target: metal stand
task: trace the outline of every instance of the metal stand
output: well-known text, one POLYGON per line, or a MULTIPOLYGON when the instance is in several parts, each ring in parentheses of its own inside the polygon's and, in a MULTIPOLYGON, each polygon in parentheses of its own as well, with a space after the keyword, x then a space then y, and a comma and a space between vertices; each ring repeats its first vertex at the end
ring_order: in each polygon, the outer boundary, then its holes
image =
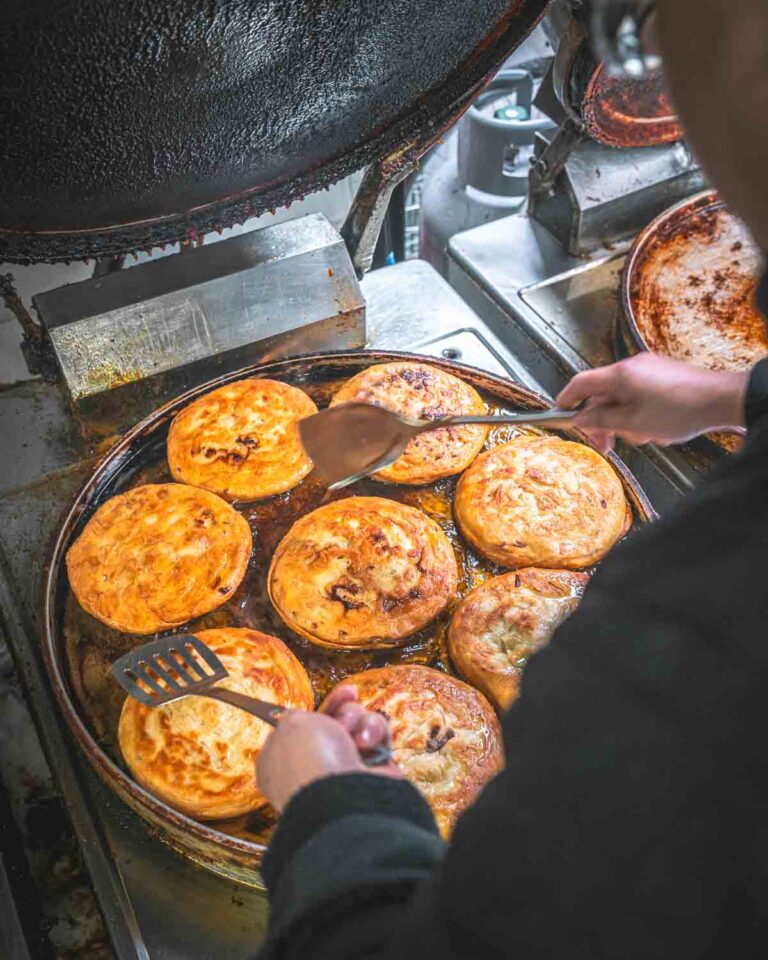
POLYGON ((120 271, 112 260, 94 278, 38 295, 34 299, 84 435, 96 438, 128 425, 195 383, 252 362, 316 350, 362 346, 365 341, 365 304, 345 243, 324 216, 317 213, 120 271))

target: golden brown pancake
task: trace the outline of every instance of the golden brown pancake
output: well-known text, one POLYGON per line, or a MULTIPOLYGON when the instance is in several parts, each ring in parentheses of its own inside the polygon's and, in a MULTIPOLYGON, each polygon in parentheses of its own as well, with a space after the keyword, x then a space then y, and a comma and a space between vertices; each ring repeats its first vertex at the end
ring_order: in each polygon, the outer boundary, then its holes
POLYGON ((394 757, 404 774, 423 794, 431 806, 442 834, 448 836, 461 812, 471 804, 481 789, 503 766, 503 751, 499 724, 493 709, 481 693, 464 683, 440 671, 418 665, 400 665, 365 671, 349 677, 343 683, 357 686, 360 703, 369 710, 382 712, 389 719, 394 757))
POLYGON ((300 389, 278 381, 254 378, 233 382, 204 395, 184 408, 174 419, 168 435, 167 454, 171 473, 177 481, 208 489, 230 500, 252 501, 285 492, 298 484, 313 468, 300 440, 296 421, 318 412, 315 403, 300 389))
POLYGON ((598 562, 625 532, 628 508, 621 481, 607 460, 588 446, 551 436, 524 435, 481 455, 459 481, 454 503, 454 512, 461 531, 470 544, 485 556, 507 567, 536 566, 565 569, 583 568, 598 562))
POLYGON ((354 497, 327 504, 296 521, 276 549, 268 576, 268 588, 271 601, 288 627, 319 645, 346 648, 375 648, 395 645, 423 627, 444 609, 457 588, 458 572, 453 548, 438 524, 416 508, 378 497, 354 497))
POLYGON ((530 657, 547 643, 555 629, 573 612, 589 580, 585 573, 534 568, 526 568, 494 578, 482 584, 462 599, 454 614, 448 635, 448 649, 454 665, 462 677, 482 691, 499 710, 507 709, 517 699, 524 666, 530 657))
MULTIPOLYGON (((129 696, 124 703, 117 734, 123 759, 137 782, 169 805, 198 820, 222 819, 243 815, 267 803, 256 787, 255 764, 260 750, 271 729, 266 723, 235 707, 203 697, 189 696, 156 708, 148 708, 129 696)), ((216 685, 291 708, 311 710, 314 704, 311 686, 305 669, 282 641, 252 629, 225 628, 201 631, 197 634, 219 657, 230 675, 216 685)))
MULTIPOLYGON (((414 418, 435 420, 443 417, 462 414, 483 415, 486 411, 485 404, 474 388, 451 374, 427 364, 408 362, 394 362, 369 367, 346 382, 333 398, 331 406, 349 402, 365 402, 414 418)), ((389 482, 415 485, 424 484, 459 473, 469 466, 483 447, 489 430, 486 426, 469 425, 444 428, 424 434, 411 440, 402 455, 391 465, 374 474, 376 479, 389 482)))
POLYGON ((136 634, 148 634, 178 626, 227 602, 243 578, 252 548, 252 538, 248 522, 225 501, 210 492, 176 483, 144 485, 109 499, 95 512, 66 556, 70 587, 84 610, 115 629, 136 634))

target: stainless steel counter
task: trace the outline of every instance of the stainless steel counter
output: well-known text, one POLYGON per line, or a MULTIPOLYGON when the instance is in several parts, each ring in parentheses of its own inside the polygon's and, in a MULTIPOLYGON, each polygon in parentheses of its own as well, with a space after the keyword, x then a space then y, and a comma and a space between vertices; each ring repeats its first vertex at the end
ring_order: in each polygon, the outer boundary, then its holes
MULTIPOLYGON (((92 465, 58 388, 37 380, 0 392, 0 438, 5 456, 0 489, 0 603, 3 633, 15 655, 16 665, 52 768, 73 823, 116 954, 121 960, 204 960, 242 960, 253 955, 266 921, 265 901, 259 893, 214 876, 178 857, 150 834, 143 822, 102 786, 71 741, 58 716, 38 652, 37 621, 41 577, 49 543, 64 509, 92 465)), ((362 285, 368 304, 369 346, 384 349, 408 349, 434 356, 444 356, 509 376, 539 390, 537 371, 546 368, 531 361, 532 375, 505 342, 503 325, 494 332, 427 263, 411 261, 367 275, 362 285)))

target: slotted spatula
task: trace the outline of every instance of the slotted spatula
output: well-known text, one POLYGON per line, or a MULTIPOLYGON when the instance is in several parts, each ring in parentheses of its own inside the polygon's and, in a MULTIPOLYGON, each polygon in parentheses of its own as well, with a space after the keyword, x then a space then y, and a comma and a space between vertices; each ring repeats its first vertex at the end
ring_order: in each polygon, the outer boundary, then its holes
MULTIPOLYGON (((228 671, 216 654, 199 638, 190 634, 181 634, 149 642, 132 650, 114 662, 111 669, 113 676, 129 695, 151 709, 187 696, 204 696, 229 704, 243 710, 269 724, 275 726, 285 707, 250 697, 214 684, 228 676, 228 671)), ((384 744, 359 753, 366 766, 381 766, 392 760, 391 748, 384 744)))
POLYGON ((408 418, 374 405, 360 402, 353 402, 330 407, 300 421, 298 425, 303 446, 314 465, 316 475, 332 490, 346 486, 390 465, 402 454, 410 440, 422 433, 450 426, 473 424, 498 425, 544 425, 554 427, 566 425, 581 409, 565 410, 523 411, 507 414, 485 415, 462 415, 430 420, 408 418))

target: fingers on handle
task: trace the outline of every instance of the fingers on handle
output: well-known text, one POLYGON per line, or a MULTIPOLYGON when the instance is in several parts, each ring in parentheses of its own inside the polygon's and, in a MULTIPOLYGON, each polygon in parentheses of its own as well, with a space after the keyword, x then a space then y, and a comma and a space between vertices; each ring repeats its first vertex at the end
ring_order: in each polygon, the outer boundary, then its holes
POLYGON ((357 688, 352 684, 344 684, 342 683, 334 688, 319 707, 319 712, 334 716, 346 704, 357 701, 358 693, 357 688))
POLYGON ((388 743, 390 735, 389 725, 381 714, 370 712, 366 712, 359 720, 353 732, 354 739, 359 747, 368 748, 388 743))
POLYGON ((368 711, 357 703, 347 703, 333 716, 354 739, 358 747, 365 748, 388 742, 389 736, 389 726, 384 717, 377 713, 368 711))
POLYGON ((615 443, 616 437, 613 431, 596 428, 592 429, 588 428, 582 428, 585 433, 599 452, 604 455, 613 450, 615 443))
POLYGON ((580 373, 573 377, 563 390, 559 393, 556 399, 557 405, 564 409, 571 409, 595 396, 606 392, 607 388, 613 377, 612 367, 608 366, 580 373))

